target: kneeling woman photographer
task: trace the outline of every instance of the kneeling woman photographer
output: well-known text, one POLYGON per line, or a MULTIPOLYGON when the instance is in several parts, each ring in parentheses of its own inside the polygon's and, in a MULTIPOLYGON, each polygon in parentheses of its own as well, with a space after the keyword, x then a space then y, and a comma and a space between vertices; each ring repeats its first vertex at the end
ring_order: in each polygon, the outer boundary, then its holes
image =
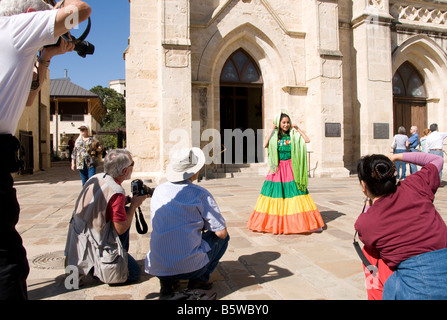
MULTIPOLYGON (((447 226, 433 204, 436 192, 440 184, 439 173, 443 165, 443 161, 441 157, 425 153, 402 153, 390 155, 389 158, 383 155, 374 155, 366 156, 359 160, 357 169, 360 182, 364 193, 370 200, 370 206, 368 210, 360 215, 355 224, 355 228, 364 246, 364 251, 371 256, 379 257, 384 263, 379 264, 378 275, 389 273, 388 267, 393 272, 383 285, 383 299, 447 299, 447 226), (396 184, 396 170, 393 161, 404 161, 423 166, 421 170, 409 176, 403 181, 396 184)), ((382 288, 372 288, 378 290, 382 288)))

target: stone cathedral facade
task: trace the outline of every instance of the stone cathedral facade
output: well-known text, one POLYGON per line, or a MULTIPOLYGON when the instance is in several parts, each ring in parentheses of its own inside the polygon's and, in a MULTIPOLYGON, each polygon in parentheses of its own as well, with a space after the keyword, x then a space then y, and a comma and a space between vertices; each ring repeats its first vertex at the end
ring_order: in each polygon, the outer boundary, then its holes
POLYGON ((209 163, 250 163, 257 167, 266 162, 266 152, 262 147, 262 129, 271 128, 274 115, 285 109, 291 116, 292 122, 302 128, 309 137, 309 167, 317 177, 342 177, 355 171, 356 163, 361 156, 374 153, 390 153, 392 139, 399 126, 404 126, 409 134, 411 125, 417 125, 420 133, 433 122, 437 122, 441 131, 447 131, 447 1, 346 0, 130 0, 131 23, 129 45, 125 53, 127 102, 127 145, 136 160, 135 172, 157 179, 163 176, 171 152, 182 146, 200 146, 205 152, 209 163))

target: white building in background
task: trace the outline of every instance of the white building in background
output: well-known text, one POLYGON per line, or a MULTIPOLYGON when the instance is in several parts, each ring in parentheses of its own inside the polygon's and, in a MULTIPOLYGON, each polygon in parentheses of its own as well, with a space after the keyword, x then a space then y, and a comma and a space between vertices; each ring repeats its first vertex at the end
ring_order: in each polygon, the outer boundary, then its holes
POLYGON ((91 134, 95 135, 100 129, 102 121, 102 117, 106 114, 106 110, 99 98, 99 96, 71 82, 69 78, 64 78, 60 79, 50 79, 50 128, 52 148, 53 155, 56 155, 63 159, 68 157, 68 142, 72 137, 75 141, 80 133, 78 127, 84 123, 89 125, 91 130, 91 134))
POLYGON ((123 79, 119 79, 117 80, 113 80, 109 81, 109 88, 113 89, 124 96, 125 98, 126 94, 126 81, 123 79))

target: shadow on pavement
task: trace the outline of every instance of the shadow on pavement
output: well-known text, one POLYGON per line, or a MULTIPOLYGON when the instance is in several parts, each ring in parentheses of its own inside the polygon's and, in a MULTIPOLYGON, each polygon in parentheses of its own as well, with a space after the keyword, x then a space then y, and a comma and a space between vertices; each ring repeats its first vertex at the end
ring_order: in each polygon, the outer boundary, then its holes
MULTIPOLYGON (((81 187, 81 180, 79 170, 72 171, 68 161, 62 161, 60 162, 52 162, 52 167, 45 170, 38 171, 33 174, 15 175, 14 178, 14 185, 30 185, 38 183, 43 183, 54 184, 62 182, 73 181, 79 181, 81 187)), ((103 172, 103 168, 102 164, 95 169, 97 173, 103 172)))
MULTIPOLYGON (((221 261, 212 276, 213 280, 213 288, 206 291, 217 293, 217 299, 221 299, 226 296, 234 292, 251 286, 255 286, 263 283, 294 275, 287 269, 279 267, 271 263, 280 257, 280 253, 272 251, 264 251, 248 255, 240 256, 237 261, 221 261), (215 276, 216 272, 220 273, 221 278, 215 276)), ((157 292, 152 292, 147 294, 146 299, 167 299, 170 297, 162 296, 157 292)), ((182 281, 177 291, 180 291, 186 288, 187 281, 182 281)))
POLYGON ((320 213, 323 219, 323 221, 325 224, 326 225, 330 222, 342 216, 345 216, 345 214, 338 211, 321 211, 320 213))

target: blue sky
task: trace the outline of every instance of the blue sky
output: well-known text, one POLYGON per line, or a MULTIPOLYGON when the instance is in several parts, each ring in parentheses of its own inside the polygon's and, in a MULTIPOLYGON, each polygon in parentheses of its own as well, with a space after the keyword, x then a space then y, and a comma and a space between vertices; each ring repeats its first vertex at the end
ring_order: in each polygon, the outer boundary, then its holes
MULTIPOLYGON (((108 87, 109 80, 125 79, 125 62, 123 58, 123 53, 128 46, 129 28, 129 15, 130 5, 128 0, 87 0, 86 2, 91 6, 92 10, 91 18, 92 22, 91 30, 86 40, 95 46, 95 53, 84 58, 80 57, 75 51, 66 54, 53 57, 50 66, 50 79, 63 78, 65 75, 65 69, 67 69, 68 75, 72 82, 88 90, 97 85, 108 87)), ((72 34, 76 37, 79 37, 85 29, 87 23, 83 22, 78 30, 72 30, 72 34)))

